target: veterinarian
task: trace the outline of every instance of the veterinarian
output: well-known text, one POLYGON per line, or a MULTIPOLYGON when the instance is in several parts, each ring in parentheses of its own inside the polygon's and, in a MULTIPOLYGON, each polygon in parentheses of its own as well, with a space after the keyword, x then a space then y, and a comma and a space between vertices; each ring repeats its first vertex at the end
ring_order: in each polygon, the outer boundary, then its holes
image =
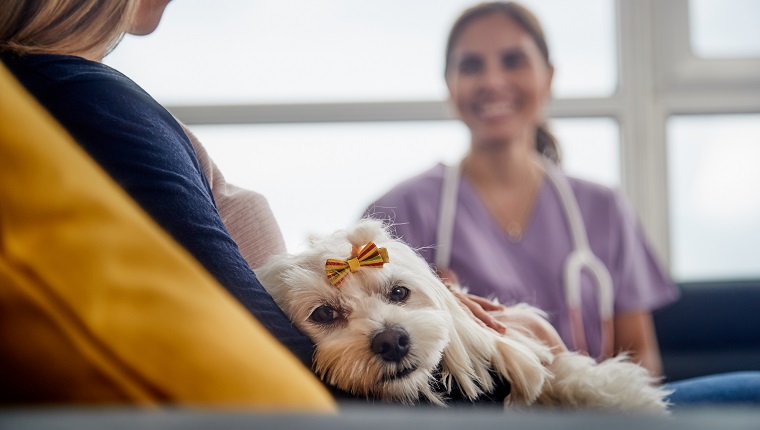
MULTIPOLYGON (((364 215, 394 222, 396 234, 413 246, 445 277, 459 282, 477 296, 498 298, 504 304, 526 302, 544 310, 565 344, 599 358, 625 350, 655 375, 661 375, 662 368, 651 312, 678 299, 678 292, 653 255, 631 206, 617 191, 567 176, 560 170, 560 152, 556 141, 545 126, 543 110, 549 97, 554 69, 539 20, 527 9, 512 2, 482 3, 464 11, 450 30, 446 53, 445 78, 453 107, 471 133, 470 150, 457 166, 438 165, 396 186, 370 206, 364 215)), ((726 403, 760 403, 760 372, 736 372, 691 379, 669 384, 673 404, 726 403)), ((556 333, 528 320, 538 337, 556 346, 556 333)))
POLYGON ((469 150, 458 166, 438 165, 390 190, 369 208, 365 215, 394 221, 397 234, 419 250, 430 263, 454 276, 476 296, 495 296, 503 304, 526 302, 544 310, 564 342, 572 349, 579 349, 599 358, 626 349, 656 376, 663 371, 650 312, 677 299, 679 292, 656 261, 629 203, 616 191, 564 175, 559 166, 560 153, 556 140, 545 127, 543 111, 549 98, 554 70, 542 29, 534 14, 514 3, 490 3, 476 6, 464 12, 451 29, 446 54, 445 78, 453 108, 472 134, 469 150), (568 261, 579 246, 588 252, 578 259, 585 264, 585 276, 568 261), (581 281, 577 288, 567 285, 576 279, 581 281), (573 218, 580 218, 577 226, 570 227, 573 218))

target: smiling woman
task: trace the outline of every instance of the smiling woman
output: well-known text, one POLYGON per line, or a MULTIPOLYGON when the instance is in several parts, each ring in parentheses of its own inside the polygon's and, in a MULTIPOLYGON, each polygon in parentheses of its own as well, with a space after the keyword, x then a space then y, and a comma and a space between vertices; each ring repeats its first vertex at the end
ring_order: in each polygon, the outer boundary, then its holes
POLYGON ((558 144, 545 127, 543 109, 548 100, 554 72, 543 31, 533 13, 513 2, 482 3, 466 10, 454 24, 447 43, 445 77, 453 107, 470 132, 469 150, 458 166, 446 168, 440 165, 396 186, 367 209, 366 215, 393 222, 396 233, 419 251, 437 270, 462 282, 477 296, 496 296, 503 304, 528 303, 545 311, 569 348, 584 350, 594 357, 605 358, 625 349, 654 374, 661 374, 661 365, 650 312, 675 300, 679 293, 657 262, 626 199, 610 188, 565 176, 560 169, 558 144), (584 251, 583 265, 597 267, 594 278, 583 276, 578 285, 572 282, 578 274, 568 268, 579 254, 575 251, 584 251))
MULTIPOLYGON (((464 15, 454 25, 447 44, 445 74, 450 97, 461 119, 470 130, 474 145, 489 146, 505 138, 514 139, 519 134, 532 134, 536 130, 536 144, 539 152, 557 160, 559 156, 554 140, 543 124, 533 125, 543 121, 543 107, 549 98, 554 69, 550 62, 548 49, 542 29, 531 13, 520 12, 495 14, 496 4, 493 8, 484 7, 473 13, 464 15), (498 85, 503 73, 509 72, 513 83, 506 91, 495 93, 483 91, 481 83, 484 79, 498 85), (470 22, 478 18, 480 22, 478 26, 468 26, 470 22), (507 45, 504 40, 510 41, 507 45)), ((513 5, 516 11, 521 6, 513 5)))

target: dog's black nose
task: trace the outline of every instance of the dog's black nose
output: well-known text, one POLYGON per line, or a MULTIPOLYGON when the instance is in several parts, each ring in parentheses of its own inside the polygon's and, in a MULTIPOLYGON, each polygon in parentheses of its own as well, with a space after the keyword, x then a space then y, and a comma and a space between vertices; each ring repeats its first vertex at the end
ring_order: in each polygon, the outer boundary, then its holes
POLYGON ((408 352, 410 341, 409 334, 403 328, 397 327, 389 327, 378 333, 372 338, 371 345, 372 351, 381 356, 384 361, 400 362, 408 352))

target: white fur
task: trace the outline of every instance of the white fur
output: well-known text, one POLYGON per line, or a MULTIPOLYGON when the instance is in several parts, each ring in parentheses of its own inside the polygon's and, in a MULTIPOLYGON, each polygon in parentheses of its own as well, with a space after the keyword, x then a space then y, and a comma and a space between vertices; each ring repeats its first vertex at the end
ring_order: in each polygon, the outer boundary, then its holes
MULTIPOLYGON (((473 399, 494 389, 494 383, 489 373, 491 369, 512 384, 508 404, 604 408, 622 411, 665 413, 667 404, 662 400, 667 393, 656 386, 646 370, 622 356, 596 364, 592 358, 569 352, 554 354, 549 348, 518 327, 510 327, 503 336, 477 322, 415 251, 401 241, 391 238, 379 221, 364 220, 351 230, 312 240, 310 249, 298 255, 278 255, 255 271, 263 285, 298 328, 315 342, 314 370, 324 381, 356 395, 411 404, 423 398, 442 406, 455 381, 464 396, 473 399), (348 275, 337 288, 327 280, 324 268, 327 258, 347 260, 353 246, 363 247, 370 241, 388 250, 390 261, 381 268, 364 268, 348 275), (409 334, 409 353, 398 363, 384 361, 370 349, 371 339, 385 327, 404 327, 409 334), (317 323, 310 319, 311 313, 323 304, 337 309, 340 317, 330 324, 317 323), (388 299, 391 289, 398 286, 409 288, 410 295, 403 303, 396 303, 388 299), (435 370, 440 371, 445 393, 433 390, 435 370), (393 378, 400 370, 418 369, 403 377, 393 378)), ((539 312, 526 304, 516 308, 521 311, 539 312)))

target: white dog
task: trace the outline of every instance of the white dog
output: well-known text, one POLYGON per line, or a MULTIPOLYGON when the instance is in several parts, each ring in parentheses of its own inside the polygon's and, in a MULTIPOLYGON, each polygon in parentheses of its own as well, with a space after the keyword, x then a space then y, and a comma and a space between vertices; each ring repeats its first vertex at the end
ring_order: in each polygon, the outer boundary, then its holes
MULTIPOLYGON (((570 352, 554 353, 522 327, 508 326, 505 336, 479 324, 419 255, 406 244, 391 237, 379 221, 364 220, 351 231, 340 231, 330 236, 313 240, 310 249, 298 255, 275 256, 255 272, 265 287, 296 326, 315 342, 314 370, 326 382, 355 395, 411 404, 423 399, 442 405, 452 389, 458 389, 465 398, 475 399, 494 390, 493 374, 508 381, 512 389, 505 403, 512 405, 552 405, 611 409, 631 412, 666 413, 665 391, 659 388, 644 368, 619 356, 598 364, 590 357, 570 352)), ((533 312, 533 307, 522 305, 508 308, 507 312, 533 312)))

